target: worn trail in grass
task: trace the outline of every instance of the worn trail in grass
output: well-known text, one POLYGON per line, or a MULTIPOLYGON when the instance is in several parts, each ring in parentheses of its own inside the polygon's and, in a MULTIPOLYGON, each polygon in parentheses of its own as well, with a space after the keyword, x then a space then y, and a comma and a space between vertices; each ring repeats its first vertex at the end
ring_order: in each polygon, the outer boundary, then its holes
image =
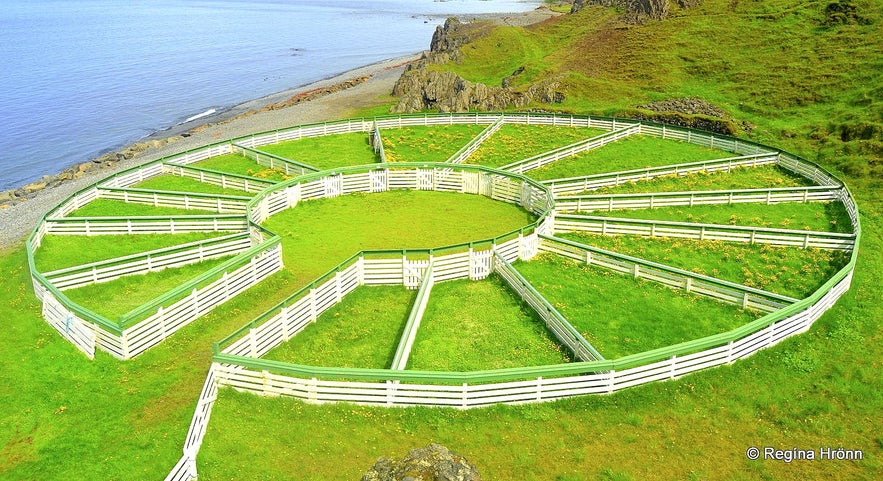
POLYGON ((399 286, 362 286, 347 295, 342 302, 334 306, 320 316, 316 322, 310 325, 287 342, 273 349, 264 358, 300 364, 318 366, 384 369, 389 369, 416 293, 399 286))
POLYGON ((821 286, 849 261, 849 252, 810 248, 780 247, 711 241, 700 241, 665 238, 649 238, 634 236, 606 236, 578 233, 560 234, 559 237, 701 274, 796 298, 804 298, 821 286))
POLYGON ((482 281, 460 280, 435 284, 409 360, 407 369, 456 372, 568 363, 566 351, 548 330, 535 312, 510 290, 507 284, 496 275, 482 281))

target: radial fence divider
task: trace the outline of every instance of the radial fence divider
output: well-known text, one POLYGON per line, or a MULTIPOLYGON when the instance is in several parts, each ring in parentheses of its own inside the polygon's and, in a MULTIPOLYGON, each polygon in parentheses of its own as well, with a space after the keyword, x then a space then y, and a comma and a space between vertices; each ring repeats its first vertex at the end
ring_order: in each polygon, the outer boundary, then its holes
POLYGON ((520 297, 526 303, 545 321, 547 327, 563 345, 567 347, 573 353, 574 357, 583 361, 595 361, 604 360, 603 356, 573 327, 571 323, 540 294, 507 260, 495 252, 494 259, 494 269, 520 297))
POLYGON ((595 149, 630 136, 640 133, 640 124, 625 124, 625 126, 615 130, 559 148, 521 160, 500 167, 500 170, 521 173, 542 167, 558 160, 590 150, 595 149))
POLYGON ((220 213, 245 213, 245 205, 251 197, 232 195, 196 193, 189 193, 152 189, 108 187, 102 186, 99 190, 99 198, 115 200, 121 200, 125 202, 149 205, 156 207, 171 207, 214 211, 220 213))
POLYGON ((744 309, 750 308, 766 312, 774 312, 797 302, 797 299, 677 268, 635 257, 621 254, 553 236, 540 235, 540 250, 554 253, 590 265, 595 265, 639 278, 647 279, 675 289, 683 289, 690 293, 698 294, 723 302, 739 305, 744 309))
POLYGON ((445 163, 461 164, 479 148, 483 142, 501 128, 504 124, 505 118, 501 115, 497 120, 489 125, 478 135, 474 137, 446 160, 445 163))
POLYGON ((218 215, 166 216, 88 217, 44 218, 40 229, 41 237, 46 234, 59 235, 79 235, 84 236, 103 235, 164 234, 173 234, 193 232, 224 232, 229 231, 240 232, 248 228, 248 220, 244 215, 232 214, 220 214, 218 215))
POLYGON ((746 203, 760 203, 769 205, 786 202, 828 202, 840 200, 839 190, 843 187, 817 186, 799 187, 702 191, 614 194, 600 194, 556 197, 556 209, 558 213, 600 210, 637 209, 677 206, 689 206, 746 203))
POLYGON ((182 165, 169 162, 163 162, 163 172, 181 177, 189 178, 200 182, 225 188, 231 188, 241 190, 252 193, 257 193, 275 184, 276 182, 246 175, 235 174, 218 170, 199 167, 195 167, 191 165, 182 165))
POLYGON ((370 139, 374 152, 379 158, 381 163, 387 163, 387 159, 380 130, 375 123, 374 128, 370 135, 370 139))
POLYGON ((126 276, 159 271, 166 268, 177 267, 242 252, 252 246, 249 232, 244 232, 217 237, 144 252, 51 271, 42 274, 60 290, 76 288, 97 283, 108 282, 126 276))
POLYGON ((644 180, 649 180, 669 175, 684 176, 698 172, 729 172, 738 168, 750 168, 777 164, 779 155, 777 152, 765 152, 757 154, 668 165, 573 177, 547 180, 540 182, 551 187, 554 195, 561 196, 578 194, 582 192, 644 180))
POLYGON ((271 168, 271 169, 282 168, 285 175, 301 175, 313 172, 317 172, 321 170, 315 167, 290 159, 240 144, 241 143, 232 143, 233 151, 238 152, 244 156, 255 161, 259 165, 271 168))
POLYGON ((635 235, 649 237, 675 238, 771 245, 849 251, 855 247, 855 234, 745 226, 652 220, 569 214, 555 214, 554 234, 574 232, 585 232, 601 235, 635 235))
POLYGON ((414 305, 410 312, 402 335, 393 359, 390 369, 395 370, 404 370, 407 364, 411 350, 417 334, 423 316, 429 300, 435 281, 433 275, 433 260, 431 259, 423 274, 421 283, 415 301, 414 305))

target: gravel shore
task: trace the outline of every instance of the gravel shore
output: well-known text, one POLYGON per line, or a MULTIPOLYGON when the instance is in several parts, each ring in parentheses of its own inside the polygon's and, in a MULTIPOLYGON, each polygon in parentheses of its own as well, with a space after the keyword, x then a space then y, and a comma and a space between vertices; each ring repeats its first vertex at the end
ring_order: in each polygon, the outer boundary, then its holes
MULTIPOLYGON (((110 167, 90 171, 81 177, 40 191, 33 197, 18 203, 0 208, 0 251, 20 245, 43 215, 76 192, 114 173, 164 157, 212 143, 256 133, 305 124, 346 118, 355 110, 380 103, 383 97, 388 96, 407 64, 419 58, 421 53, 393 59, 355 69, 324 80, 240 104, 218 114, 153 134, 141 142, 161 141, 131 159, 116 162, 110 167), (278 104, 297 95, 369 76, 366 81, 340 91, 282 108, 271 110, 260 110, 269 105, 278 104), (164 143, 164 139, 177 139, 173 142, 164 143)), ((493 20, 501 24, 523 26, 543 21, 557 15, 546 8, 541 7, 531 12, 480 17, 493 20)), ((464 21, 479 17, 467 17, 464 21)))
POLYGON ((235 106, 217 116, 201 119, 205 123, 184 125, 185 129, 179 128, 159 132, 143 141, 149 141, 178 136, 186 131, 188 136, 158 147, 151 147, 134 158, 118 162, 111 167, 88 172, 81 178, 65 182, 59 186, 45 189, 32 198, 0 210, 0 250, 20 245, 37 224, 42 216, 74 193, 114 173, 152 161, 159 158, 220 141, 271 130, 305 124, 345 118, 353 110, 376 104, 378 98, 388 95, 408 62, 418 59, 417 55, 389 60, 352 70, 334 77, 235 106), (293 96, 366 76, 370 77, 367 81, 343 90, 281 109, 259 111, 265 106, 285 101, 293 96), (245 117, 241 114, 258 111, 245 117))

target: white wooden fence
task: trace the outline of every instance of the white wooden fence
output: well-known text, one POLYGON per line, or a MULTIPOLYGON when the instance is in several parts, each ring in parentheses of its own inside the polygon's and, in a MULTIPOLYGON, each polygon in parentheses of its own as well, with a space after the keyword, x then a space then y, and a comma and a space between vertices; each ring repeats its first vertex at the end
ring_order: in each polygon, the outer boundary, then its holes
POLYGON ((695 240, 708 240, 805 248, 814 248, 851 251, 855 244, 855 234, 838 233, 743 226, 635 219, 565 214, 555 214, 554 233, 585 232, 600 235, 635 235, 649 237, 681 238, 695 240))
POLYGON ((375 126, 375 127, 370 136, 370 139, 375 153, 379 158, 381 163, 386 163, 387 159, 383 142, 381 135, 380 129, 375 126))
POLYGON ((754 309, 766 312, 774 312, 798 301, 797 299, 706 276, 633 257, 554 237, 540 235, 540 250, 557 254, 586 264, 605 268, 625 274, 659 283, 675 289, 683 289, 690 293, 705 296, 719 301, 738 305, 745 309, 754 309))
POLYGON ((315 167, 276 155, 265 152, 236 143, 232 143, 232 151, 238 153, 245 157, 253 160, 259 165, 275 169, 281 169, 285 175, 292 176, 301 175, 321 170, 315 167))
POLYGON ((648 180, 668 176, 684 176, 698 172, 730 172, 737 168, 756 167, 767 165, 775 165, 778 160, 778 153, 764 153, 758 154, 669 165, 567 178, 540 181, 551 188, 555 196, 573 195, 606 187, 611 187, 643 180, 648 180))
POLYGON ((617 130, 610 132, 541 154, 525 159, 505 165, 499 169, 513 172, 522 173, 539 168, 559 160, 590 150, 602 147, 607 144, 617 141, 632 135, 640 133, 640 125, 636 124, 626 126, 617 130))
POLYGON ((40 228, 41 237, 46 234, 61 235, 81 235, 85 236, 104 235, 165 234, 172 234, 202 232, 240 232, 248 229, 248 219, 242 215, 216 215, 212 216, 177 216, 155 217, 132 217, 48 218, 44 220, 40 228))
POLYGON ((239 233, 146 252, 52 271, 43 275, 59 290, 73 289, 99 283, 109 282, 125 276, 135 275, 188 265, 204 261, 239 254, 253 246, 248 233, 239 233))
POLYGON ((575 358, 584 361, 604 360, 603 357, 537 290, 503 257, 495 252, 494 259, 494 272, 498 273, 519 296, 522 300, 532 307, 543 320, 548 328, 559 341, 571 351, 575 358))
POLYGON ((435 280, 433 276, 433 262, 431 259, 423 271, 419 289, 413 306, 411 310, 394 356, 390 369, 397 370, 405 370, 417 333, 428 303, 435 280))
POLYGON ((555 209, 558 213, 575 212, 589 212, 598 210, 639 209, 682 206, 715 205, 745 203, 760 203, 768 205, 787 202, 827 202, 839 200, 841 187, 816 186, 800 187, 714 191, 675 192, 651 193, 586 195, 556 198, 555 209))
POLYGON ((258 178, 207 169, 169 163, 163 163, 163 173, 192 179, 199 182, 217 186, 223 188, 235 189, 252 193, 257 193, 275 184, 275 182, 258 178))
POLYGON ((99 188, 99 197, 105 199, 120 200, 125 202, 149 205, 156 207, 170 207, 177 208, 207 210, 221 213, 244 214, 246 210, 246 205, 250 197, 241 196, 175 192, 141 189, 103 187, 99 188))
POLYGON ((444 162, 448 163, 461 164, 478 149, 479 149, 483 142, 501 128, 504 124, 502 115, 498 120, 494 122, 484 129, 479 135, 475 137, 453 154, 444 162))

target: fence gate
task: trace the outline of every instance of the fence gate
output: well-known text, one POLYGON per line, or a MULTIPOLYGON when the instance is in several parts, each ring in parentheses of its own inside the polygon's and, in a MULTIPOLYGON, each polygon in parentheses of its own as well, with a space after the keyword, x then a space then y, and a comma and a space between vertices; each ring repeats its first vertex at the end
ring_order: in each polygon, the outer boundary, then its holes
POLYGON ((419 287, 429 265, 430 261, 428 260, 411 260, 403 259, 403 272, 404 286, 408 289, 416 289, 419 287))
POLYGON ((479 194, 480 178, 480 172, 472 172, 464 171, 462 174, 462 193, 475 194, 479 194))
POLYGON ((325 195, 325 197, 336 197, 340 195, 342 190, 342 175, 333 175, 335 176, 324 177, 323 180, 325 195))
POLYGON ((434 186, 434 170, 430 169, 417 169, 417 188, 420 190, 433 190, 434 186))
POLYGON ((475 280, 479 280, 487 278, 490 274, 492 270, 493 250, 475 251, 470 250, 470 279, 475 280))
POLYGON ((373 193, 380 192, 384 192, 388 190, 388 171, 385 169, 381 170, 374 170, 370 171, 371 191, 373 193))

